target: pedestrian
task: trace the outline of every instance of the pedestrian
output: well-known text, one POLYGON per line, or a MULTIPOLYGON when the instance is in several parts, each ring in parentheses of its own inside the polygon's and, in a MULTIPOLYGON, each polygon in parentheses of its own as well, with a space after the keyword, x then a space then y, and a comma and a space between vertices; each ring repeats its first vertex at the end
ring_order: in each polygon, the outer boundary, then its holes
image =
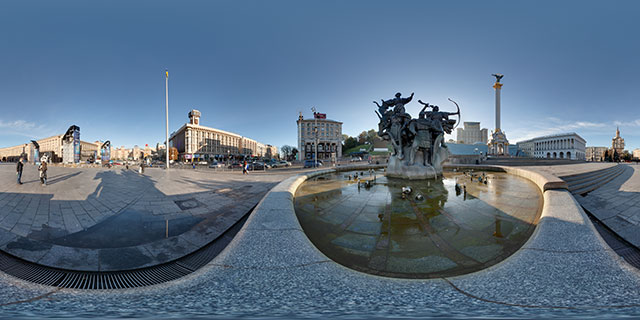
POLYGON ((41 161, 41 163, 39 167, 41 184, 45 186, 46 186, 47 176, 47 162, 45 161, 41 161))
POLYGON ((195 170, 196 169, 196 165, 195 162, 192 162, 193 169, 195 170))
POLYGON ((23 170, 23 162, 22 164, 23 159, 24 158, 20 157, 18 162, 17 165, 17 184, 24 184, 21 182, 21 178, 23 170))
POLYGON ((141 169, 141 174, 144 174, 144 170, 145 166, 144 161, 142 164, 141 162, 140 171, 141 169))
POLYGON ((243 163, 243 175, 246 174, 248 174, 248 165, 246 159, 243 163))

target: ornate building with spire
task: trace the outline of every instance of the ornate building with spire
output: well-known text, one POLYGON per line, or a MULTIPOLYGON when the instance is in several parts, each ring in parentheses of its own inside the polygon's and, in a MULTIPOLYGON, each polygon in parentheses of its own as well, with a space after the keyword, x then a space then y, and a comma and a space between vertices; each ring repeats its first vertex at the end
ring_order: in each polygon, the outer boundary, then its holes
POLYGON ((620 132, 618 126, 616 130, 616 135, 612 140, 612 150, 616 152, 618 155, 622 155, 624 151, 625 144, 624 139, 620 136, 620 132))

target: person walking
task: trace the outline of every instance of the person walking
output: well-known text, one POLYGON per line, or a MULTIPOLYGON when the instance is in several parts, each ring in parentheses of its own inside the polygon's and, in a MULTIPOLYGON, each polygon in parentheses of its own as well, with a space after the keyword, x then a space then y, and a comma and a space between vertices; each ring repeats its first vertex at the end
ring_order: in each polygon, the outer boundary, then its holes
POLYGON ((246 174, 248 174, 248 165, 246 159, 243 164, 243 175, 246 174))
POLYGON ((22 164, 23 159, 24 158, 20 157, 18 162, 17 165, 17 184, 24 184, 21 182, 21 178, 23 170, 23 162, 22 164))
POLYGON ((45 186, 46 186, 47 176, 47 162, 45 161, 41 161, 41 163, 39 167, 41 184, 45 186))

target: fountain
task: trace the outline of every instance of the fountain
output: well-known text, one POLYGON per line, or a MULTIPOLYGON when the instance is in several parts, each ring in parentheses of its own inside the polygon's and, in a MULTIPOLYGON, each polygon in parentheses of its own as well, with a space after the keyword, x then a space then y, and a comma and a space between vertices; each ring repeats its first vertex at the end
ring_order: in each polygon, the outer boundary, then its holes
POLYGON ((457 121, 448 116, 461 114, 458 105, 456 113, 440 112, 438 106, 418 101, 424 106, 415 120, 405 110, 405 105, 413 99, 413 93, 405 99, 399 92, 393 99, 376 102, 380 136, 394 147, 386 167, 368 171, 340 168, 333 172, 310 177, 297 189, 294 200, 295 212, 302 227, 313 244, 328 257, 352 269, 378 275, 405 278, 434 278, 460 275, 480 270, 500 262, 518 250, 527 240, 534 230, 541 213, 543 197, 536 185, 528 180, 502 172, 463 170, 444 171, 442 164, 450 154, 444 140, 444 133, 450 133, 457 121))
POLYGON ((393 99, 381 100, 381 105, 374 101, 378 108, 377 114, 380 120, 378 127, 378 135, 392 144, 393 152, 389 159, 386 176, 414 180, 430 179, 442 175, 442 163, 448 158, 449 154, 447 147, 444 141, 444 133, 451 133, 457 120, 449 119, 449 115, 460 115, 460 110, 458 104, 451 100, 456 106, 458 110, 454 113, 438 111, 440 107, 419 101, 423 106, 418 118, 414 119, 405 110, 405 105, 413 99, 413 93, 407 98, 402 98, 401 93, 397 93, 393 99), (428 112, 428 108, 433 109, 428 112))

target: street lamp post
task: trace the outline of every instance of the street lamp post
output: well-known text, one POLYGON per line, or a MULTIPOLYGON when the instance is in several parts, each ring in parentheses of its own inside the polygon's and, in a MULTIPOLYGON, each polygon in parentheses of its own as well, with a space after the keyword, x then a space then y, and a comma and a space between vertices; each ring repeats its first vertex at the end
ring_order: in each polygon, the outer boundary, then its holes
POLYGON ((166 140, 165 144, 166 162, 166 168, 168 171, 169 167, 169 150, 170 152, 169 145, 169 129, 168 108, 168 72, 169 71, 165 70, 166 74, 166 80, 165 84, 166 94, 166 140))
POLYGON ((319 167, 318 166, 318 129, 317 122, 316 111, 315 107, 312 107, 311 109, 314 115, 314 119, 315 125, 314 124, 315 138, 314 142, 315 146, 315 168, 319 167))

